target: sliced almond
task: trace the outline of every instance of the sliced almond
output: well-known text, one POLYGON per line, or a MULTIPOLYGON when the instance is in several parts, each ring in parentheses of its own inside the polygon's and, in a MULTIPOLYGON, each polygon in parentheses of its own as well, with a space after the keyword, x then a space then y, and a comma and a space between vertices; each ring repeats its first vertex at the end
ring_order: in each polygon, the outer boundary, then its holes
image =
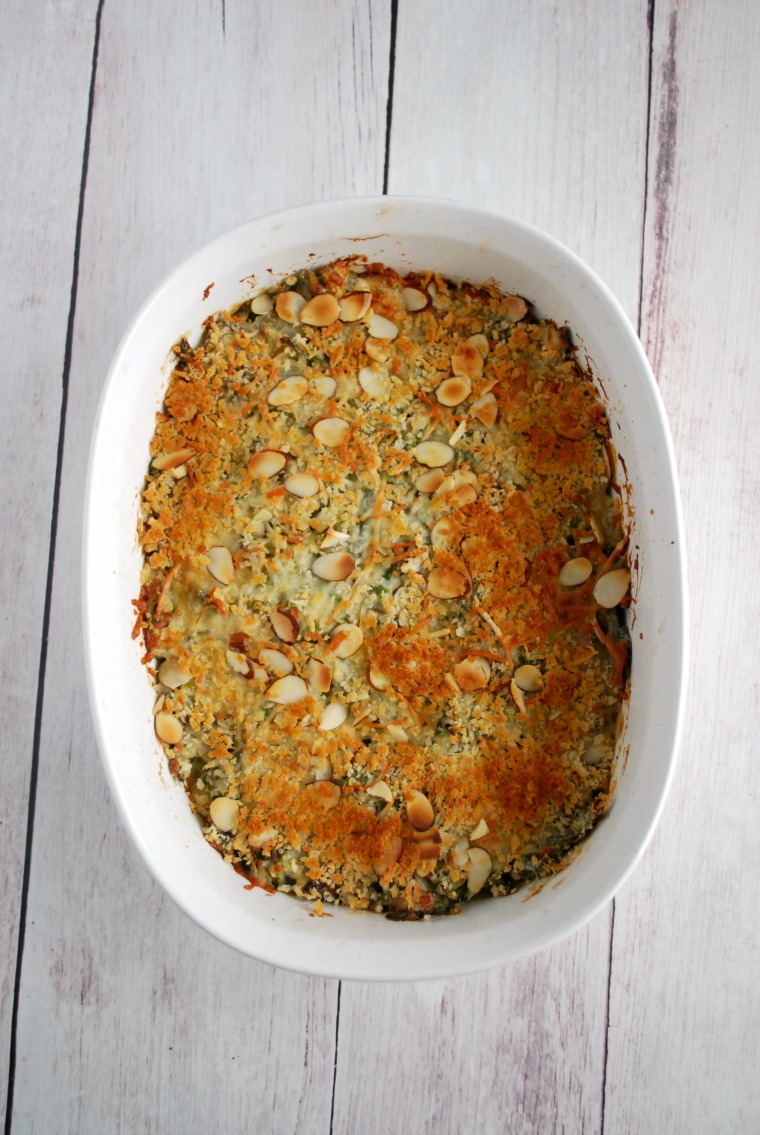
POLYGON ((439 403, 448 407, 458 406, 470 396, 472 389, 470 382, 462 377, 457 376, 443 380, 436 389, 436 397, 439 403))
POLYGON ((308 392, 308 382, 303 376, 295 375, 284 379, 275 386, 269 393, 267 399, 269 404, 276 407, 290 405, 301 399, 308 392))
POLYGON ((275 309, 278 316, 285 321, 291 323, 297 323, 306 305, 306 299, 298 293, 291 291, 278 293, 275 302, 275 309))
POLYGON ((370 397, 377 401, 385 401, 390 394, 391 384, 388 372, 377 364, 369 367, 364 367, 359 371, 358 380, 361 387, 370 397))
POLYGON ((447 443, 454 448, 465 434, 467 427, 467 419, 465 418, 460 421, 453 434, 449 438, 447 443))
POLYGON ((389 723, 386 727, 387 732, 392 739, 398 743, 407 743, 409 739, 407 732, 403 727, 393 723, 389 723))
POLYGON ((379 339, 367 338, 365 342, 365 351, 367 355, 373 362, 380 363, 386 363, 391 357, 391 351, 387 343, 379 339))
POLYGON ((431 802, 423 793, 416 790, 410 790, 405 794, 407 818, 412 827, 417 831, 425 831, 433 825, 435 818, 435 813, 431 802))
POLYGON ((160 683, 170 689, 175 689, 189 681, 192 675, 187 668, 174 659, 167 658, 160 666, 158 672, 158 679, 160 683))
POLYGON ((385 317, 373 311, 367 323, 368 334, 373 338, 380 340, 389 341, 396 338, 398 334, 398 329, 397 325, 385 317))
POLYGON ((459 341, 452 356, 451 367, 454 375, 464 377, 471 382, 481 377, 483 372, 483 356, 477 346, 467 339, 459 341))
POLYGON ((404 287, 401 292, 401 296, 405 307, 408 312, 416 312, 424 309, 428 304, 430 298, 428 294, 414 287, 404 287))
POLYGON ((346 296, 339 301, 339 311, 341 321, 345 323, 351 322, 355 322, 363 318, 369 309, 372 299, 371 291, 362 291, 352 293, 346 296))
POLYGON ((172 474, 176 480, 180 480, 184 478, 188 475, 188 468, 186 464, 183 464, 172 469, 172 474))
POLYGON ((333 398, 337 389, 337 382, 333 377, 326 375, 320 375, 312 379, 312 386, 316 392, 325 398, 333 398))
POLYGON ((497 399, 493 393, 489 392, 483 395, 472 404, 471 409, 472 414, 488 429, 492 428, 498 419, 499 411, 497 399))
POLYGON ((249 846, 253 849, 258 850, 277 839, 280 833, 276 828, 270 827, 262 830, 261 832, 249 835, 247 841, 249 846))
POLYGON ((441 468, 454 459, 454 451, 448 444, 438 441, 424 441, 416 446, 412 452, 414 459, 420 464, 433 468, 441 468))
POLYGON ((250 525, 250 530, 253 535, 264 536, 267 530, 267 525, 273 520, 273 514, 269 509, 262 508, 251 518, 250 525))
POLYGON ((381 799, 388 803, 393 803, 393 794, 389 786, 384 780, 380 780, 371 785, 366 789, 367 794, 381 799))
POLYGON ((234 671, 249 679, 254 676, 254 669, 250 659, 243 653, 230 649, 225 652, 225 656, 228 666, 234 671))
POLYGON ((481 818, 476 826, 470 834, 469 838, 474 841, 485 837, 489 832, 488 824, 481 818))
POLYGON ((491 667, 487 659, 479 657, 468 657, 456 664, 453 670, 454 675, 461 689, 465 691, 472 691, 486 688, 490 679, 491 667))
POLYGON ((280 451, 266 449, 253 454, 248 461, 248 471, 251 476, 262 479, 268 479, 280 472, 288 462, 288 455, 280 451))
POLYGON ((182 465, 195 454, 195 450, 191 448, 186 447, 168 453, 160 454, 153 458, 151 464, 157 470, 162 471, 175 468, 182 465))
POLYGON ((294 666, 291 660, 283 653, 277 649, 266 647, 261 650, 259 654, 259 660, 269 673, 276 677, 283 677, 293 672, 294 666))
POLYGON ((440 833, 436 832, 431 837, 417 842, 416 846, 420 860, 435 860, 439 858, 441 850, 441 840, 440 833))
POLYGON ((594 586, 593 595, 597 602, 601 607, 610 609, 622 602, 628 592, 630 585, 630 575, 628 570, 624 568, 608 572, 599 578, 594 586))
POLYGON ((544 687, 544 678, 539 668, 531 664, 525 664, 518 667, 514 673, 514 680, 519 689, 527 693, 535 693, 541 691, 544 687))
POLYGON ((465 838, 461 838, 453 845, 452 852, 452 859, 455 865, 461 869, 469 865, 469 841, 465 838))
POLYGON ((378 857, 373 863, 373 867, 380 880, 400 858, 403 848, 403 839, 399 836, 392 836, 383 848, 378 857))
POLYGON ((484 360, 489 352, 490 347, 487 337, 483 334, 478 333, 469 337, 468 341, 478 350, 484 360))
POLYGON ((475 847, 468 850, 469 866, 467 874, 467 888, 469 895, 473 896, 481 891, 488 879, 492 868, 492 861, 490 855, 484 849, 475 847))
POLYGON ((229 585, 235 577, 235 571, 232 556, 228 548, 221 546, 212 546, 207 551, 207 563, 208 569, 214 578, 224 586, 229 585))
POLYGON ((455 492, 459 489, 467 485, 476 487, 478 482, 477 475, 470 469, 465 468, 456 470, 452 473, 445 477, 436 491, 435 496, 446 496, 455 492))
POLYGON ((286 478, 283 483, 287 492, 294 496, 301 498, 307 498, 316 495, 319 491, 319 481, 313 474, 302 472, 292 474, 286 478))
POLYGON ((526 714, 526 706, 523 692, 513 677, 510 681, 510 693, 520 713, 526 714))
POLYGON ((211 820, 218 830, 225 833, 229 833, 236 830, 240 803, 236 800, 226 796, 216 798, 210 802, 209 811, 211 820))
POLYGON ((340 546, 342 543, 349 542, 351 538, 349 534, 343 533, 335 530, 331 527, 329 527, 320 545, 320 550, 325 550, 332 547, 340 546))
POLYGON ((374 689, 381 692, 387 689, 391 684, 390 678, 377 668, 370 666, 367 671, 367 681, 374 689))
POLYGON ((171 745, 177 745, 181 743, 183 735, 183 731, 182 726, 178 719, 171 714, 166 712, 159 712, 155 717, 155 731, 158 738, 165 743, 171 745))
POLYGON ((330 643, 330 649, 337 658, 344 659, 351 657, 359 650, 363 642, 363 631, 357 626, 350 623, 345 623, 338 626, 331 636, 330 643))
POLYGON ((318 726, 321 731, 330 731, 342 725, 346 719, 347 715, 347 707, 345 703, 337 702, 331 702, 321 713, 318 726))
POLYGON ((324 811, 330 810, 338 805, 340 801, 341 791, 340 786, 330 781, 325 780, 312 784, 303 790, 315 799, 324 811))
POLYGON ((318 577, 327 581, 341 581, 347 579, 355 569, 355 560, 348 552, 331 552, 317 558, 312 565, 311 570, 318 577))
POLYGON ((459 526, 453 515, 448 514, 439 518, 433 525, 430 530, 431 545, 438 549, 450 547, 455 541, 456 537, 460 531, 459 526))
POLYGON ((262 292, 251 301, 251 312, 255 315, 266 315, 271 313, 274 308, 274 304, 270 294, 266 292, 262 292))
POLYGON ((516 295, 507 297, 502 302, 502 308, 506 317, 515 322, 523 318, 527 314, 528 308, 528 303, 521 297, 516 295))
POLYGON ((304 700, 308 695, 308 687, 302 678, 294 674, 289 674, 274 681, 264 695, 271 701, 281 705, 293 704, 304 700))
POLYGON ((330 689, 332 677, 330 669, 325 663, 318 659, 310 659, 307 665, 307 671, 309 684, 314 691, 318 693, 327 693, 330 689))
POLYGON ((434 468, 427 472, 420 473, 415 482, 415 486, 420 493, 428 494, 436 491, 440 486, 445 478, 443 471, 439 468, 434 468))
POLYGON ((565 587, 574 587, 583 584, 590 576, 592 572, 592 563, 585 557, 580 556, 570 560, 563 564, 558 576, 558 580, 561 585, 565 587))
POLYGON ((477 490, 472 484, 466 484, 454 492, 451 497, 451 503, 462 509, 477 500, 478 495, 477 490))
POLYGON ((470 586, 469 581, 464 574, 452 568, 444 567, 433 568, 427 578, 427 589, 430 594, 437 598, 446 600, 461 597, 469 591, 470 586))
POLYGON ((300 631, 300 622, 298 609, 294 607, 287 611, 283 609, 278 609, 270 613, 269 620, 275 635, 283 642, 290 644, 297 642, 300 631))
POLYGON ((340 306, 335 296, 329 293, 323 293, 314 297, 306 303, 300 314, 300 321, 307 325, 319 327, 327 326, 335 322, 340 317, 340 306))
POLYGON ((311 428, 315 440, 329 448, 337 448, 347 443, 351 433, 351 424, 339 417, 326 417, 317 420, 311 428))

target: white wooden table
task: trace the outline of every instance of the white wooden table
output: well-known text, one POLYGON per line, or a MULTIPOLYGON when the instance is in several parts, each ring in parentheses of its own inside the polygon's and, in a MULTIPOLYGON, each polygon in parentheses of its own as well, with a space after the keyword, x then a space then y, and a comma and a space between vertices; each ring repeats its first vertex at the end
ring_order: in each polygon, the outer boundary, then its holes
POLYGON ((6 0, 0 11, 2 108, 2 517, 4 730, 1 772, 0 1089, 7 1090, 7 1132, 20 1133, 200 1132, 293 1133, 683 1133, 760 1131, 760 776, 758 672, 758 474, 760 274, 760 5, 751 0, 309 0, 6 0), (690 710, 676 781, 656 836, 629 884, 580 934, 529 960, 459 981, 379 986, 298 977, 240 957, 196 928, 155 885, 123 832, 102 775, 86 697, 80 624, 79 569, 83 491, 89 436, 109 360, 134 310, 163 275, 198 244, 253 215, 307 201, 382 192, 440 195, 487 205, 540 225, 572 247, 605 278, 640 329, 669 411, 680 467, 689 543, 692 629, 690 710))

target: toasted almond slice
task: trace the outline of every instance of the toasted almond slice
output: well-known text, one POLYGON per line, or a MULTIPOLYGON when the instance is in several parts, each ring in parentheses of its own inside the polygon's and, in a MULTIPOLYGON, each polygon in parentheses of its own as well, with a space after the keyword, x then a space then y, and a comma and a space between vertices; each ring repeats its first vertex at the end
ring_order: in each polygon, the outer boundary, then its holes
POLYGON ((467 874, 467 888, 469 895, 473 896, 481 891, 488 879, 492 868, 492 861, 490 855, 484 849, 476 847, 470 849, 468 854, 469 862, 469 868, 467 874))
POLYGON ((488 429, 492 428, 498 418, 499 411, 497 399, 493 393, 487 392, 474 402, 471 407, 472 414, 488 429))
POLYGON ((451 546, 460 530, 457 522, 452 514, 446 514, 438 519, 432 526, 430 530, 431 543, 434 548, 445 548, 451 546))
POLYGON ((285 321, 291 323, 296 323, 304 309, 307 301, 299 293, 292 291, 278 293, 275 302, 275 309, 278 316, 285 321))
POLYGON ((516 295, 507 297, 502 301, 502 308, 507 318, 515 322, 521 320, 526 314, 528 310, 528 303, 521 297, 516 295))
POLYGON ((324 708, 320 716, 318 728, 322 731, 330 731, 342 725, 346 719, 348 710, 345 703, 337 702, 333 702, 324 708))
POLYGON ((436 491, 440 486, 445 478, 443 471, 439 468, 434 468, 427 472, 421 473, 417 478, 415 482, 415 486, 420 493, 428 494, 436 491))
POLYGON ((283 642, 290 644, 297 642, 300 631, 300 622, 298 609, 294 607, 287 611, 283 609, 278 609, 270 613, 269 620, 275 635, 283 642))
POLYGON ((301 701, 308 696, 308 688, 303 679, 297 675, 292 673, 275 680, 264 694, 269 700, 281 705, 293 704, 301 701))
POLYGON ((163 694, 162 693, 154 704, 153 711, 154 716, 159 713, 162 709, 166 701, 166 695, 163 694))
POLYGON ((438 441, 424 441, 416 446, 412 451, 412 455, 418 463, 433 468, 437 468, 447 465, 454 457, 454 451, 448 444, 438 441))
POLYGON ((488 660, 480 657, 468 657, 456 664, 453 670, 454 675, 462 690, 471 691, 483 689, 487 686, 490 679, 491 668, 488 660))
POLYGON ((330 525, 320 545, 320 550, 324 550, 341 545, 342 543, 349 542, 351 538, 349 534, 344 533, 334 530, 330 525))
MULTIPOLYGON (((253 664, 249 658, 243 653, 231 649, 226 651, 225 656, 227 663, 231 669, 248 679, 255 676, 253 664)), ((266 673, 264 678, 269 678, 266 673)))
POLYGON ((452 356, 451 367, 454 375, 463 377, 471 381, 481 377, 483 372, 483 356, 477 347, 469 339, 462 339, 458 343, 452 356))
POLYGON ((380 780, 369 786, 366 790, 369 795, 382 799, 388 803, 393 803, 393 793, 385 780, 380 780))
POLYGON ((407 817, 412 827, 417 831, 425 831, 433 825, 435 818, 435 814, 432 804, 425 794, 416 790, 408 790, 405 795, 407 817))
POLYGON ((186 464, 182 464, 182 465, 175 467, 171 470, 172 474, 176 480, 180 480, 184 478, 188 475, 188 469, 186 464))
POLYGON ((351 434, 351 424, 339 417, 326 417, 317 420, 311 428, 315 440, 329 448, 338 448, 347 442, 351 434))
POLYGON ((451 854, 453 862, 458 868, 463 868, 469 865, 469 841, 465 838, 460 838, 453 846, 451 854))
POLYGON ((544 678, 539 668, 534 665, 529 664, 525 664, 518 667, 514 673, 514 680, 519 689, 528 693, 535 693, 541 691, 544 686, 544 678))
POLYGON ((293 672, 294 666, 292 662, 287 656, 277 649, 266 647, 261 650, 259 654, 259 660, 269 673, 276 677, 283 677, 293 672))
POLYGON ((489 829, 488 825, 482 817, 476 826, 470 834, 469 838, 474 841, 483 838, 489 833, 489 829))
POLYGON ((189 670, 175 659, 167 658, 160 666, 158 672, 158 679, 161 684, 171 689, 175 689, 189 681, 192 675, 189 670))
POLYGON ((389 688, 391 684, 390 678, 378 669, 369 665, 367 672, 367 681, 376 691, 383 691, 389 688))
POLYGON ((333 377, 326 375, 321 375, 312 379, 312 386, 317 393, 326 398, 333 398, 337 389, 337 382, 333 377))
POLYGON ((236 800, 225 796, 216 798, 210 802, 209 810, 211 821, 219 831, 229 833, 236 830, 240 803, 236 800))
POLYGON ((464 435, 467 428, 467 419, 463 418, 459 423, 455 430, 448 440, 448 444, 452 447, 456 446, 464 435))
POLYGON ((151 463, 154 468, 159 471, 163 471, 181 466, 190 458, 194 455, 195 450, 189 447, 185 447, 168 453, 160 454, 153 458, 151 463))
POLYGON ((387 341, 395 339, 398 334, 398 329, 397 325, 385 317, 373 311, 367 323, 367 327, 369 334, 372 338, 387 341))
POLYGON ((183 731, 182 726, 178 719, 171 714, 166 712, 159 712, 155 717, 155 731, 158 738, 165 743, 171 745, 177 745, 181 743, 183 735, 183 731))
POLYGON ((371 291, 359 291, 350 294, 341 299, 339 303, 340 318, 343 323, 355 322, 363 318, 369 309, 372 299, 371 291))
POLYGON ((390 723, 385 727, 390 737, 395 741, 399 743, 407 743, 409 739, 407 732, 404 728, 394 723, 390 723))
POLYGON ((469 337, 468 341, 477 348, 483 359, 487 357, 490 347, 488 339, 484 334, 479 333, 469 337))
POLYGON ((267 524, 271 522, 273 518, 272 512, 268 509, 262 508, 251 518, 250 525, 250 530, 253 535, 262 536, 266 534, 267 524))
POLYGON ((401 292, 402 299, 405 307, 408 312, 416 312, 424 309, 428 304, 430 298, 428 294, 414 287, 404 287, 401 292))
POLYGON ((368 337, 365 342, 365 351, 368 357, 373 361, 377 363, 385 363, 391 358, 391 351, 386 342, 379 339, 368 337))
POLYGON ((324 811, 330 810, 339 804, 341 793, 340 786, 331 781, 323 780, 307 786, 303 791, 315 799, 324 811))
POLYGON ((403 848, 403 839, 399 836, 392 836, 383 848, 377 858, 373 863, 373 867, 380 880, 400 858, 403 848))
POLYGON ((337 658, 344 659, 351 657, 359 650, 363 642, 363 631, 357 626, 350 623, 344 623, 339 625, 333 633, 330 640, 330 649, 337 658))
POLYGON ((443 380, 436 389, 436 397, 440 404, 450 407, 458 406, 470 396, 472 389, 470 382, 462 377, 457 376, 443 380))
POLYGON ((340 317, 340 306, 335 296, 329 293, 322 293, 309 300, 303 308, 300 314, 300 322, 311 326, 324 327, 335 322, 340 317))
POLYGON ((262 292, 251 301, 251 312, 255 315, 266 315, 271 313, 274 308, 274 304, 270 294, 266 292, 262 292))
POLYGON ((277 839, 280 833, 275 827, 264 828, 260 833, 250 834, 247 840, 249 846, 253 849, 260 849, 277 839))
POLYGON ((314 691, 318 693, 327 693, 330 689, 332 677, 330 669, 325 663, 318 659, 310 659, 307 665, 307 671, 309 684, 314 691))
POLYGON ((294 496, 301 498, 307 498, 316 495, 319 490, 319 481, 313 474, 302 472, 293 474, 287 477, 283 483, 287 492, 294 496))
POLYGON ((478 496, 477 489, 472 484, 465 484, 454 492, 451 497, 451 503, 460 508, 464 508, 467 505, 472 503, 477 500, 478 496))
POLYGON ((347 579, 355 569, 355 560, 348 552, 331 552, 317 558, 312 565, 311 569, 314 574, 325 581, 341 581, 347 579))
POLYGON ((417 841, 416 846, 420 860, 426 861, 435 860, 439 858, 441 850, 441 839, 440 834, 436 832, 437 838, 432 837, 417 841))
POLYGON ((574 587, 583 584, 590 576, 592 572, 592 564, 586 557, 580 556, 570 560, 563 564, 558 576, 558 580, 561 585, 565 587, 574 587))
POLYGON ((430 594, 437 598, 446 600, 461 597, 469 591, 470 585, 466 576, 453 568, 439 567, 433 569, 429 574, 427 580, 427 589, 430 594))
POLYGON ((207 563, 208 569, 214 578, 224 586, 229 585, 235 577, 235 571, 232 556, 228 548, 221 546, 212 546, 207 551, 207 563))
POLYGON ((333 766, 331 760, 325 755, 314 757, 311 763, 310 776, 311 782, 316 783, 324 781, 331 781, 333 777, 333 766))
POLYGON ((262 479, 268 479, 280 472, 285 466, 289 458, 287 454, 277 450, 265 450, 254 453, 249 459, 247 468, 250 475, 262 479))
POLYGON ((306 379, 298 374, 284 379, 275 386, 269 393, 267 399, 269 404, 276 407, 290 405, 301 399, 308 392, 308 383, 306 379))
POLYGON ((527 713, 523 691, 520 688, 515 680, 511 678, 510 683, 510 692, 519 712, 523 714, 527 713))
POLYGON ((458 469, 444 478, 434 495, 439 496, 445 496, 454 492, 465 485, 477 486, 478 479, 476 474, 470 469, 458 469))
POLYGON ((370 397, 377 401, 385 401, 390 394, 391 386, 389 375, 385 369, 377 365, 361 368, 358 377, 359 385, 370 397))
POLYGON ((608 572, 600 577, 595 584, 593 591, 594 598, 601 607, 610 609, 618 605, 625 598, 630 586, 630 575, 627 569, 623 568, 608 572))

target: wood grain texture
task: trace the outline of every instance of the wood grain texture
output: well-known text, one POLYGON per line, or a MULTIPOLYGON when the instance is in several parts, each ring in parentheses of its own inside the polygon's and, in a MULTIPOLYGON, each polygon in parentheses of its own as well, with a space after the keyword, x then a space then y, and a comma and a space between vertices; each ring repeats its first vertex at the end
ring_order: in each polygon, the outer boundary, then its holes
POLYGON ((657 371, 672 427, 681 474, 690 562, 691 628, 690 708, 675 786, 654 845, 616 905, 606 1113, 606 1129, 613 1132, 740 1133, 760 1131, 758 1018, 760 1014, 760 915, 757 732, 759 714, 757 626, 760 607, 756 583, 760 489, 756 436, 760 412, 756 333, 760 294, 756 266, 760 257, 760 213, 757 207, 756 171, 760 168, 760 78, 752 62, 760 49, 760 8, 738 3, 725 20, 707 0, 681 4, 656 1, 642 337, 657 371))
POLYGON ((465 6, 431 0, 400 1, 388 191, 450 197, 493 208, 545 229, 572 248, 600 274, 635 321, 638 310, 640 252, 644 202, 649 44, 646 0, 564 4, 555 0, 472 0, 465 6))
POLYGON ((329 1128, 338 983, 293 976, 244 959, 205 935, 178 912, 148 876, 121 828, 100 768, 85 693, 80 624, 79 575, 82 497, 89 437, 108 361, 135 307, 166 270, 201 241, 251 215, 311 198, 381 191, 391 8, 386 4, 256 4, 117 4, 106 1, 103 11, 87 184, 53 594, 27 927, 20 996, 13 1130, 26 1133, 156 1132, 180 1135, 206 1129, 322 1133, 329 1128))
POLYGON ((73 9, 16 3, 5 3, 0 14, 0 38, 5 48, 0 77, 0 146, 3 156, 3 195, 5 220, 0 229, 0 286, 2 299, 4 364, 2 370, 3 411, 0 421, 0 453, 4 495, 1 515, 4 608, 0 620, 0 684, 4 698, 4 723, 0 764, 0 830, 3 848, 0 883, 0 1109, 5 1107, 23 870, 48 563, 69 306, 94 25, 94 3, 83 4, 75 16, 73 9))

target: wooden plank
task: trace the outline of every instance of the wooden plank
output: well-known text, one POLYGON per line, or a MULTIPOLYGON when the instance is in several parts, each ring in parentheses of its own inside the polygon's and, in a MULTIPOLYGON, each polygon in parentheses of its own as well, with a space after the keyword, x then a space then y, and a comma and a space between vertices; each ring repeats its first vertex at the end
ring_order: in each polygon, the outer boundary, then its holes
POLYGON ((757 784, 757 626, 760 609, 756 584, 760 484, 755 433, 760 416, 760 389, 755 371, 760 225, 756 188, 760 166, 760 78, 753 63, 760 48, 760 8, 751 4, 734 4, 728 20, 707 0, 684 4, 656 1, 643 320, 643 338, 659 379, 671 421, 679 464, 691 558, 690 578, 692 621, 690 708, 678 774, 660 831, 640 870, 618 900, 615 930, 606 1109, 609 1132, 736 1133, 760 1130, 757 1022, 760 1011, 760 886, 755 865, 760 854, 757 784))
POLYGON ((323 1132, 329 1128, 338 983, 296 977, 244 959, 202 933, 160 893, 127 841, 107 792, 95 746, 82 673, 79 594, 80 515, 89 435, 109 359, 136 305, 159 277, 196 244, 254 214, 316 197, 378 192, 382 187, 390 4, 297 3, 141 3, 104 4, 84 224, 53 595, 27 930, 19 1012, 14 1131, 63 1133, 232 1131, 323 1132))
POLYGON ((399 12, 388 191, 449 197, 479 204, 538 225, 571 247, 601 275, 633 319, 637 317, 645 176, 648 55, 647 0, 559 4, 545 0, 471 0, 466 6, 429 0, 401 1, 399 12))
POLYGON ((9 1068, 11 1025, 37 694, 45 609, 46 584, 69 305, 96 4, 88 2, 75 14, 69 6, 3 4, 0 27, 5 59, 0 75, 0 102, 5 109, 0 125, 0 148, 3 154, 3 224, 0 233, 0 253, 3 320, 3 411, 0 421, 0 466, 4 495, 2 515, 4 617, 0 621, 0 682, 5 704, 0 781, 0 829, 3 841, 3 868, 0 881, 0 1108, 4 1111, 9 1068))
MULTIPOLYGON (((500 3, 481 0, 468 4, 466 21, 459 5, 419 0, 399 7, 389 178, 390 192, 429 193, 474 201, 537 223, 570 244, 601 273, 633 316, 637 314, 645 176, 648 37, 646 5, 500 3), (589 44, 594 44, 594 66, 588 66, 589 44)), ((343 985, 341 1001, 334 1132, 387 1133, 402 1129, 423 1132, 593 1132, 601 1130, 611 913, 609 907, 579 935, 528 961, 468 979, 420 987, 343 985)))

